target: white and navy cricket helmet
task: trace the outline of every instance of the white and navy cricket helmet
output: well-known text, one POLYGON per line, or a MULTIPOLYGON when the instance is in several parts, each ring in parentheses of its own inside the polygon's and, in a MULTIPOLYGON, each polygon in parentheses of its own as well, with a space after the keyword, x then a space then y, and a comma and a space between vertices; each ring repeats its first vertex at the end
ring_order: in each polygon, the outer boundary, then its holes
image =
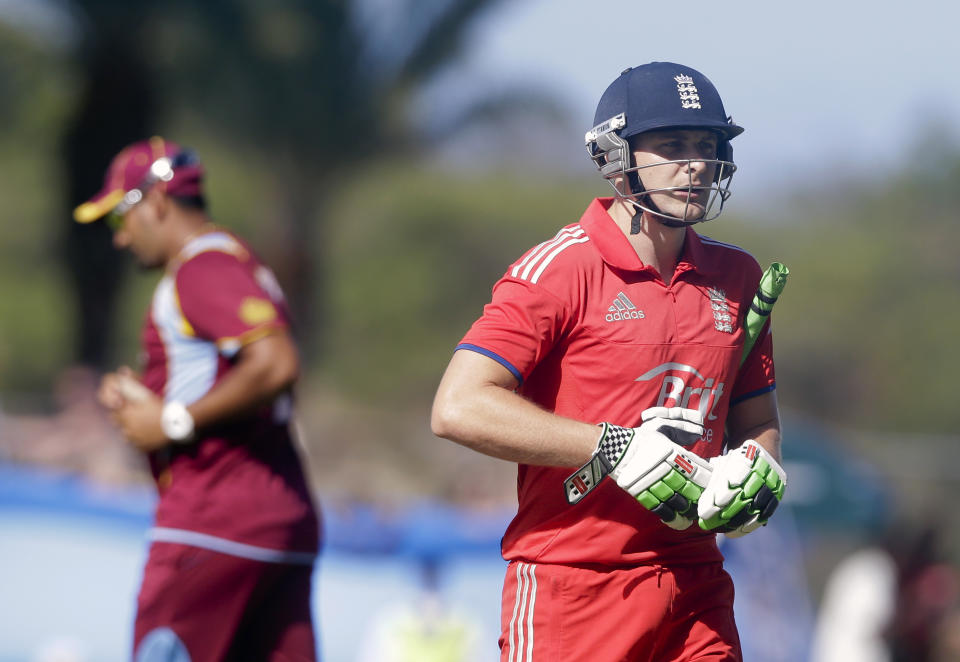
POLYGON ((730 194, 729 188, 735 168, 730 140, 744 131, 725 112, 722 101, 714 85, 701 73, 687 66, 668 62, 653 62, 640 66, 626 69, 603 93, 595 113, 594 126, 585 136, 587 151, 604 178, 610 182, 619 197, 628 200, 640 210, 650 212, 668 225, 683 225, 710 220, 717 217, 730 194), (663 129, 705 129, 715 131, 719 137, 717 158, 707 162, 717 165, 712 185, 680 187, 669 189, 644 190, 629 145, 629 138, 645 132, 663 129), (649 199, 647 194, 660 191, 679 190, 684 188, 710 191, 704 215, 692 221, 662 213, 649 199), (620 177, 620 187, 615 181, 620 177))

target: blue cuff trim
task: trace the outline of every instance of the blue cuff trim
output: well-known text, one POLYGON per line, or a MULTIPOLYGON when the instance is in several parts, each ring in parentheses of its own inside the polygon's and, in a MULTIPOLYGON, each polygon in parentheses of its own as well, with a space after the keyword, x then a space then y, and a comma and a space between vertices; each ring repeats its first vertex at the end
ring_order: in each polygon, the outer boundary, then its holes
POLYGON ((776 383, 768 386, 742 395, 736 398, 731 400, 730 407, 757 396, 773 391, 776 387, 776 383))
POLYGON ((471 344, 463 343, 456 346, 454 351, 465 349, 473 351, 492 359, 500 364, 504 367, 522 384, 523 378, 521 374, 510 362, 493 352, 484 348, 471 344))

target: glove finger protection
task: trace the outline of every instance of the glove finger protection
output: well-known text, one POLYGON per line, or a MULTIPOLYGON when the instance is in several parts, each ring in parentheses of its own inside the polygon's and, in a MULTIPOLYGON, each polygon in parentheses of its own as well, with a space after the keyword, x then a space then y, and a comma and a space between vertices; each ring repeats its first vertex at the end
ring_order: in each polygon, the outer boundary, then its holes
POLYGON ((712 476, 698 503, 698 517, 700 527, 707 531, 722 532, 731 537, 740 537, 764 525, 782 500, 787 480, 785 471, 769 453, 753 440, 747 440, 738 448, 716 458, 711 458, 712 476))
POLYGON ((702 416, 698 410, 658 407, 645 410, 641 416, 643 423, 639 428, 625 428, 607 423, 601 424, 602 432, 594 458, 565 482, 568 499, 571 503, 577 502, 608 472, 621 488, 629 493, 646 508, 656 514, 670 527, 679 530, 687 529, 697 517, 697 500, 709 481, 711 468, 707 461, 673 441, 670 436, 689 444, 703 436, 702 416))
POLYGON ((642 427, 655 429, 675 443, 684 446, 692 445, 704 435, 703 416, 699 410, 676 407, 661 407, 646 408, 641 414, 642 427))

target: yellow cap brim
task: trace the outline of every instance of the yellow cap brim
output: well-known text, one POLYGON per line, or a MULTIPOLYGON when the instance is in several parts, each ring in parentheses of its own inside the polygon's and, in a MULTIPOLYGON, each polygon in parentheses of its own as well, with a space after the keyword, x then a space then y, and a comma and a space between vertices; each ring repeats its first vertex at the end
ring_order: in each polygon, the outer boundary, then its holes
POLYGON ((74 213, 74 218, 77 222, 86 224, 97 220, 101 218, 109 212, 122 200, 125 193, 121 188, 108 193, 99 199, 89 201, 82 204, 75 208, 74 213))

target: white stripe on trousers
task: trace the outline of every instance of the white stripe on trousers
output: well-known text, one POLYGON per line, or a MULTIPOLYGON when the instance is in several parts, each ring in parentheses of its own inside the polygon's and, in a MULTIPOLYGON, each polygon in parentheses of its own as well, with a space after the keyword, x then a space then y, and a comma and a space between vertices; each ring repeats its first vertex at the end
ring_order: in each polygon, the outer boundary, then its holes
POLYGON ((536 565, 516 562, 517 588, 514 608, 509 628, 509 662, 532 662, 534 645, 534 609, 536 600, 537 586, 535 571, 536 565))

